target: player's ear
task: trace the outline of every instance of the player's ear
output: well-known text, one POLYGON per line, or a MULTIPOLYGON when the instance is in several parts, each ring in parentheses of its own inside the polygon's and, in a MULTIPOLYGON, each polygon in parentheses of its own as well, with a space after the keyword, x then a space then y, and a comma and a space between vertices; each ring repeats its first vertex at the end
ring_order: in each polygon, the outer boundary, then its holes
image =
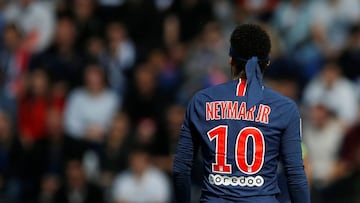
POLYGON ((235 65, 233 63, 233 58, 231 57, 229 57, 229 65, 231 66, 235 65))
POLYGON ((266 67, 269 67, 271 63, 271 61, 269 59, 266 65, 266 67))

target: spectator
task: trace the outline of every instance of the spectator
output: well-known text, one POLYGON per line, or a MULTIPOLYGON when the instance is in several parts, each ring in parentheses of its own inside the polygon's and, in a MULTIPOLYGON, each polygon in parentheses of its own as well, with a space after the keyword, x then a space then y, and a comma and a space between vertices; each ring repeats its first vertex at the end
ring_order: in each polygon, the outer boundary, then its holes
POLYGON ((325 37, 326 43, 328 46, 328 52, 330 51, 337 55, 340 50, 344 47, 346 40, 347 36, 347 32, 350 26, 351 25, 356 22, 360 19, 360 2, 356 0, 332 0, 328 1, 316 1, 312 7, 312 27, 316 27, 325 37))
POLYGON ((99 36, 95 35, 93 36, 91 36, 88 40, 86 46, 87 53, 86 53, 89 58, 92 58, 98 61, 102 64, 106 65, 107 60, 105 56, 105 40, 99 36))
POLYGON ((209 21, 213 19, 213 15, 211 6, 208 1, 194 0, 187 0, 183 1, 175 1, 172 7, 172 11, 179 17, 180 23, 180 32, 181 30, 180 38, 182 42, 189 42, 196 38, 200 34, 203 29, 204 25, 208 23, 209 21))
MULTIPOLYGON (((7 22, 6 21, 4 14, 4 10, 6 6, 6 2, 3 0, 1 0, 0 3, 0 12, 1 10, 0 15, 0 33, 3 33, 3 31, 5 27, 7 22)), ((0 40, 0 47, 2 47, 3 43, 4 42, 0 40)))
POLYGON ((278 30, 281 37, 284 41, 288 50, 291 51, 293 50, 308 37, 309 32, 310 28, 311 14, 311 10, 309 4, 306 0, 292 0, 290 1, 282 1, 275 11, 274 21, 273 22, 274 27, 278 30))
POLYGON ((129 87, 130 91, 128 93, 124 102, 124 109, 130 117, 131 123, 135 126, 141 121, 149 118, 155 121, 156 124, 160 122, 162 114, 162 108, 165 102, 162 97, 157 90, 156 83, 156 72, 149 67, 147 63, 137 68, 135 75, 133 87, 129 87))
MULTIPOLYGON (((268 80, 269 78, 273 82, 277 83, 277 81, 281 87, 283 82, 292 81, 296 83, 301 79, 301 73, 298 66, 293 59, 293 58, 288 56, 286 51, 286 47, 284 41, 284 39, 280 36, 279 32, 272 27, 271 24, 262 24, 261 26, 267 31, 272 42, 271 52, 270 50, 271 62, 269 68, 266 69, 264 77, 268 80)), ((287 87, 283 86, 282 89, 287 87)))
POLYGON ((176 0, 156 0, 154 1, 155 7, 158 13, 165 12, 169 10, 175 1, 176 0))
POLYGON ((8 6, 5 10, 5 17, 8 22, 12 22, 16 24, 21 30, 25 34, 24 39, 25 37, 24 45, 29 51, 34 52, 38 52, 42 51, 48 47, 52 39, 54 31, 54 27, 55 21, 53 13, 51 7, 45 3, 32 0, 20 0, 8 5, 8 6))
POLYGON ((18 124, 19 128, 19 132, 23 140, 27 142, 31 143, 40 139, 44 137, 46 133, 46 127, 45 123, 46 119, 46 114, 49 107, 49 88, 50 88, 48 75, 44 69, 38 68, 33 70, 29 76, 28 81, 27 90, 24 94, 20 96, 18 104, 18 118, 19 122, 18 124))
POLYGON ((319 76, 313 79, 308 85, 304 91, 304 104, 310 106, 315 104, 320 100, 326 102, 326 105, 332 109, 336 115, 340 118, 340 120, 343 124, 348 126, 353 124, 357 118, 358 112, 358 108, 357 104, 358 98, 356 94, 354 94, 355 90, 353 84, 346 78, 342 76, 340 68, 336 63, 332 62, 328 62, 324 67, 322 71, 319 76), (337 99, 341 97, 341 100, 337 99))
POLYGON ((163 42, 164 46, 168 48, 177 44, 180 43, 180 25, 179 18, 175 15, 169 15, 165 17, 163 24, 163 42))
POLYGON ((33 164, 38 168, 36 170, 39 174, 39 183, 40 191, 37 198, 37 201, 43 203, 54 203, 56 193, 61 185, 60 178, 64 177, 64 170, 67 161, 77 157, 81 157, 84 147, 81 143, 77 142, 71 138, 65 135, 63 127, 63 120, 62 113, 56 108, 52 108, 47 113, 47 118, 46 122, 47 126, 46 137, 35 144, 33 151, 34 160, 33 164))
POLYGON ((78 139, 101 143, 104 139, 105 134, 108 130, 111 120, 119 105, 117 97, 115 93, 107 88, 103 69, 97 64, 89 64, 86 68, 84 76, 84 86, 76 89, 71 92, 67 102, 67 105, 65 111, 65 128, 69 135, 78 139))
POLYGON ((310 78, 311 79, 317 76, 319 73, 323 65, 326 58, 333 59, 333 54, 326 41, 326 35, 325 37, 319 27, 314 26, 310 28, 310 32, 308 38, 300 44, 297 48, 293 53, 293 62, 300 68, 299 73, 304 84, 308 83, 310 78))
POLYGON ((228 45, 224 40, 222 34, 221 26, 216 22, 211 22, 206 24, 203 31, 202 30, 201 37, 199 43, 190 50, 189 58, 185 61, 184 68, 186 80, 182 89, 189 95, 183 95, 187 101, 193 93, 199 89, 213 85, 222 83, 228 80, 230 75, 230 68, 225 68, 225 64, 228 64, 228 57, 227 53, 228 45))
POLYGON ((60 186, 60 181, 57 176, 51 175, 45 175, 42 180, 41 183, 41 188, 39 196, 37 202, 40 203, 54 203, 55 201, 55 196, 60 186))
POLYGON ((236 12, 232 9, 234 5, 234 2, 223 0, 215 0, 212 6, 212 9, 216 20, 218 20, 224 27, 226 31, 226 33, 231 33, 231 30, 234 25, 233 19, 234 17, 234 12, 236 12))
POLYGON ((31 203, 35 201, 38 193, 38 183, 40 170, 38 171, 37 161, 33 153, 34 145, 32 140, 19 136, 14 128, 11 127, 11 123, 8 117, 2 113, 0 120, 1 153, 2 161, 2 172, 6 173, 2 181, 4 188, 0 189, 0 193, 4 194, 6 198, 10 200, 10 202, 18 202, 31 203))
POLYGON ((360 193, 358 185, 360 180, 359 170, 360 172, 360 140, 358 134, 359 126, 357 123, 346 135, 340 151, 340 161, 336 168, 336 169, 341 168, 341 178, 325 189, 325 191, 321 194, 324 198, 324 202, 331 203, 340 203, 344 202, 355 203, 359 202, 360 198, 359 195, 360 193))
POLYGON ((39 168, 37 170, 39 174, 48 174, 51 176, 60 177, 64 176, 63 171, 66 165, 66 162, 72 158, 81 157, 84 147, 79 143, 74 140, 70 137, 65 134, 63 126, 63 114, 54 108, 52 108, 47 111, 46 120, 46 137, 38 141, 34 146, 33 153, 36 161, 34 165, 39 168))
POLYGON ((333 177, 335 171, 334 170, 336 163, 336 158, 340 148, 343 138, 343 134, 346 132, 341 123, 338 119, 333 113, 331 107, 327 106, 321 102, 317 104, 313 104, 309 109, 309 118, 304 121, 303 136, 304 134, 304 141, 308 149, 308 153, 311 164, 311 172, 313 180, 312 182, 314 186, 323 187, 332 181, 337 177, 333 177))
POLYGON ((136 51, 133 43, 127 35, 127 31, 123 24, 119 23, 110 23, 107 28, 108 52, 105 57, 106 64, 105 65, 106 70, 109 80, 110 86, 119 96, 121 100, 123 97, 127 87, 126 73, 132 68, 135 62, 136 56, 136 51))
POLYGON ((125 1, 124 5, 122 5, 122 9, 119 17, 120 21, 124 23, 128 31, 130 38, 136 42, 136 46, 141 52, 139 55, 143 54, 146 55, 147 51, 151 50, 151 49, 159 44, 161 39, 161 24, 162 20, 160 14, 157 12, 153 1, 147 1, 141 0, 139 1, 125 1), (143 33, 146 29, 146 34, 143 33))
POLYGON ((119 19, 121 15, 123 7, 123 3, 124 4, 126 0, 98 0, 100 17, 103 21, 107 22, 111 22, 119 19))
POLYGON ((165 96, 167 100, 171 102, 176 101, 178 94, 180 88, 184 81, 183 64, 186 57, 186 48, 184 44, 175 44, 169 47, 168 46, 167 54, 160 52, 160 58, 162 58, 162 64, 157 71, 157 85, 161 94, 165 96))
POLYGON ((55 203, 104 203, 104 199, 101 189, 96 186, 87 182, 83 168, 80 161, 76 160, 71 160, 67 162, 66 169, 66 181, 64 186, 60 188, 56 195, 55 199, 55 203))
POLYGON ((360 68, 360 58, 358 57, 360 54, 360 26, 359 24, 355 24, 351 27, 350 32, 350 34, 345 48, 341 55, 340 54, 339 61, 340 63, 345 76, 351 79, 351 80, 359 82, 360 80, 360 72, 358 68, 359 66, 360 68))
POLYGON ((139 121, 136 126, 134 132, 132 136, 132 143, 135 144, 133 143, 139 144, 147 148, 149 153, 153 156, 155 156, 163 153, 163 152, 166 148, 167 147, 163 145, 166 144, 162 138, 161 133, 163 129, 161 128, 159 123, 157 123, 155 119, 149 118, 143 118, 145 119, 139 121))
POLYGON ((130 149, 129 143, 129 139, 130 127, 131 127, 128 116, 124 113, 119 113, 114 117, 110 131, 106 139, 104 149, 101 155, 101 166, 102 175, 101 182, 104 186, 109 187, 112 183, 114 178, 117 173, 123 171, 127 168, 128 164, 127 163, 128 153, 130 149))
POLYGON ((170 198, 170 188, 168 180, 166 176, 159 170, 150 166, 149 160, 149 156, 145 149, 138 147, 132 149, 132 152, 129 159, 130 165, 129 171, 124 172, 119 175, 115 180, 113 187, 113 201, 117 203, 125 202, 140 203, 149 202, 164 203, 169 202, 170 198))
POLYGON ((24 79, 25 73, 27 69, 29 58, 29 54, 26 50, 22 48, 22 37, 21 33, 15 25, 10 24, 5 27, 3 35, 4 46, 0 51, 0 71, 1 75, 0 80, 0 104, 2 108, 7 110, 10 114, 9 115, 13 121, 15 121, 16 115, 16 108, 15 103, 17 97, 23 91, 24 87, 24 79))
POLYGON ((241 0, 237 0, 238 4, 238 5, 248 17, 246 18, 250 19, 254 19, 265 20, 265 21, 271 19, 273 12, 278 4, 279 0, 269 0, 261 1, 241 0))
MULTIPOLYGON (((0 114, 0 172, 0 178, 1 182, 0 187, 0 202, 10 202, 15 200, 19 194, 17 192, 19 191, 9 189, 13 181, 14 182, 14 158, 15 158, 13 153, 18 150, 16 147, 19 142, 18 138, 17 138, 12 129, 11 125, 11 121, 8 116, 5 112, 1 111, 0 114)), ((16 183, 15 186, 19 186, 16 183)))
POLYGON ((62 114, 65 108, 65 105, 67 93, 67 87, 65 83, 66 82, 62 82, 58 81, 59 82, 55 82, 51 85, 50 96, 50 106, 62 114))
POLYGON ((75 18, 76 25, 76 29, 78 33, 76 37, 76 41, 77 47, 81 48, 85 48, 85 44, 90 37, 91 36, 96 35, 100 35, 102 31, 104 26, 101 21, 97 18, 95 11, 96 11, 96 1, 94 0, 74 0, 72 6, 75 18))
POLYGON ((80 80, 82 74, 84 62, 83 55, 80 51, 76 49, 76 37, 77 33, 75 25, 73 19, 67 16, 64 16, 59 19, 56 26, 56 32, 54 42, 50 48, 43 52, 38 54, 34 55, 31 61, 31 67, 43 66, 47 68, 51 76, 52 80, 57 82, 60 81, 65 83, 68 88, 72 89, 81 85, 80 80))
POLYGON ((324 188, 337 179, 336 174, 337 160, 336 158, 339 152, 345 130, 342 124, 332 111, 332 107, 330 107, 320 101, 320 103, 314 104, 309 108, 309 118, 304 123, 303 134, 305 143, 308 148, 308 154, 311 165, 311 173, 313 190, 312 193, 312 198, 314 202, 321 201, 321 193, 324 189, 324 188))
POLYGON ((358 121, 350 130, 346 131, 348 132, 344 135, 343 143, 342 141, 341 145, 338 158, 338 169, 339 175, 346 176, 347 176, 351 173, 357 170, 358 165, 359 161, 360 145, 360 137, 358 133, 360 128, 360 125, 358 121))

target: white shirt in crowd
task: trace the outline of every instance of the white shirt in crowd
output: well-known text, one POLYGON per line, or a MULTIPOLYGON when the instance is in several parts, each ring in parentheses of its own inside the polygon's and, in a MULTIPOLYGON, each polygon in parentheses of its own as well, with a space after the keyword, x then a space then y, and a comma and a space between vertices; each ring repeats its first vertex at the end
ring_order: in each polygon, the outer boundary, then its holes
POLYGON ((165 174, 159 170, 155 168, 150 167, 145 171, 143 175, 140 179, 136 177, 131 171, 124 172, 117 177, 114 182, 113 189, 113 196, 114 202, 125 201, 123 202, 140 203, 163 203, 170 202, 170 187, 169 182, 165 174))
POLYGON ((54 33, 55 25, 55 18, 54 11, 50 4, 43 2, 39 2, 35 1, 30 3, 28 7, 23 7, 18 3, 14 3, 10 4, 5 8, 4 12, 6 20, 11 23, 15 23, 25 35, 25 37, 36 38, 35 41, 34 47, 32 47, 32 51, 38 52, 42 51, 48 47, 51 42, 54 33))
POLYGON ((356 121, 358 114, 358 96, 354 84, 347 79, 342 77, 335 81, 331 88, 327 88, 321 78, 317 77, 309 83, 304 92, 304 100, 305 104, 310 106, 322 100, 331 110, 333 110, 340 119, 347 124, 351 125, 356 121))
POLYGON ((331 176, 336 165, 337 156, 342 143, 344 131, 342 124, 338 120, 334 119, 330 119, 323 128, 316 128, 308 123, 304 123, 303 132, 303 140, 307 147, 311 167, 310 167, 312 179, 315 181, 314 184, 325 184, 329 183, 331 176))
POLYGON ((103 129, 107 129, 110 124, 112 119, 118 108, 118 101, 117 97, 115 93, 109 90, 105 90, 100 94, 95 96, 91 94, 83 88, 80 88, 75 90, 70 94, 65 111, 65 117, 64 119, 66 131, 72 136, 76 138, 82 138, 86 131, 89 126, 94 125, 103 129))

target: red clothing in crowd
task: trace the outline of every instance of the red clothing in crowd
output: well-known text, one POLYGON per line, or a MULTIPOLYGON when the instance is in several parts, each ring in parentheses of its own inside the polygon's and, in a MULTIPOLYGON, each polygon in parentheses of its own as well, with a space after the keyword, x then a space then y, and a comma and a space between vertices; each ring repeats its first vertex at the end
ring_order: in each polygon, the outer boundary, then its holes
POLYGON ((20 134, 35 141, 45 136, 46 128, 46 119, 47 111, 49 108, 48 98, 44 97, 38 97, 36 98, 24 98, 20 99, 18 106, 18 112, 19 130, 20 134))
POLYGON ((239 7, 247 10, 260 9, 265 12, 269 12, 275 10, 279 2, 279 0, 268 0, 262 1, 244 0, 237 0, 237 3, 239 7))
POLYGON ((358 156, 360 155, 360 134, 359 136, 360 128, 360 123, 358 123, 348 132, 346 134, 339 153, 340 159, 345 161, 349 166, 350 168, 354 166, 357 162, 359 160, 358 156))
POLYGON ((64 96, 53 96, 50 103, 50 106, 56 110, 57 112, 61 112, 62 113, 64 111, 66 100, 64 96))

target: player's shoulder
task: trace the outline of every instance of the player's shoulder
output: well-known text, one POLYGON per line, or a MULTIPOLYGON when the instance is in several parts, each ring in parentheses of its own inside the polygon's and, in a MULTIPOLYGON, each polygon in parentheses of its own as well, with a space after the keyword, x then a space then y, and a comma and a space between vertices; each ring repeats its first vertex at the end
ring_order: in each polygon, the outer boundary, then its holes
POLYGON ((226 95, 228 92, 232 90, 232 88, 231 87, 236 85, 236 81, 231 81, 217 85, 205 88, 201 90, 200 90, 194 94, 193 99, 194 100, 198 99, 202 100, 207 99, 212 99, 215 97, 221 97, 222 95, 226 95))

